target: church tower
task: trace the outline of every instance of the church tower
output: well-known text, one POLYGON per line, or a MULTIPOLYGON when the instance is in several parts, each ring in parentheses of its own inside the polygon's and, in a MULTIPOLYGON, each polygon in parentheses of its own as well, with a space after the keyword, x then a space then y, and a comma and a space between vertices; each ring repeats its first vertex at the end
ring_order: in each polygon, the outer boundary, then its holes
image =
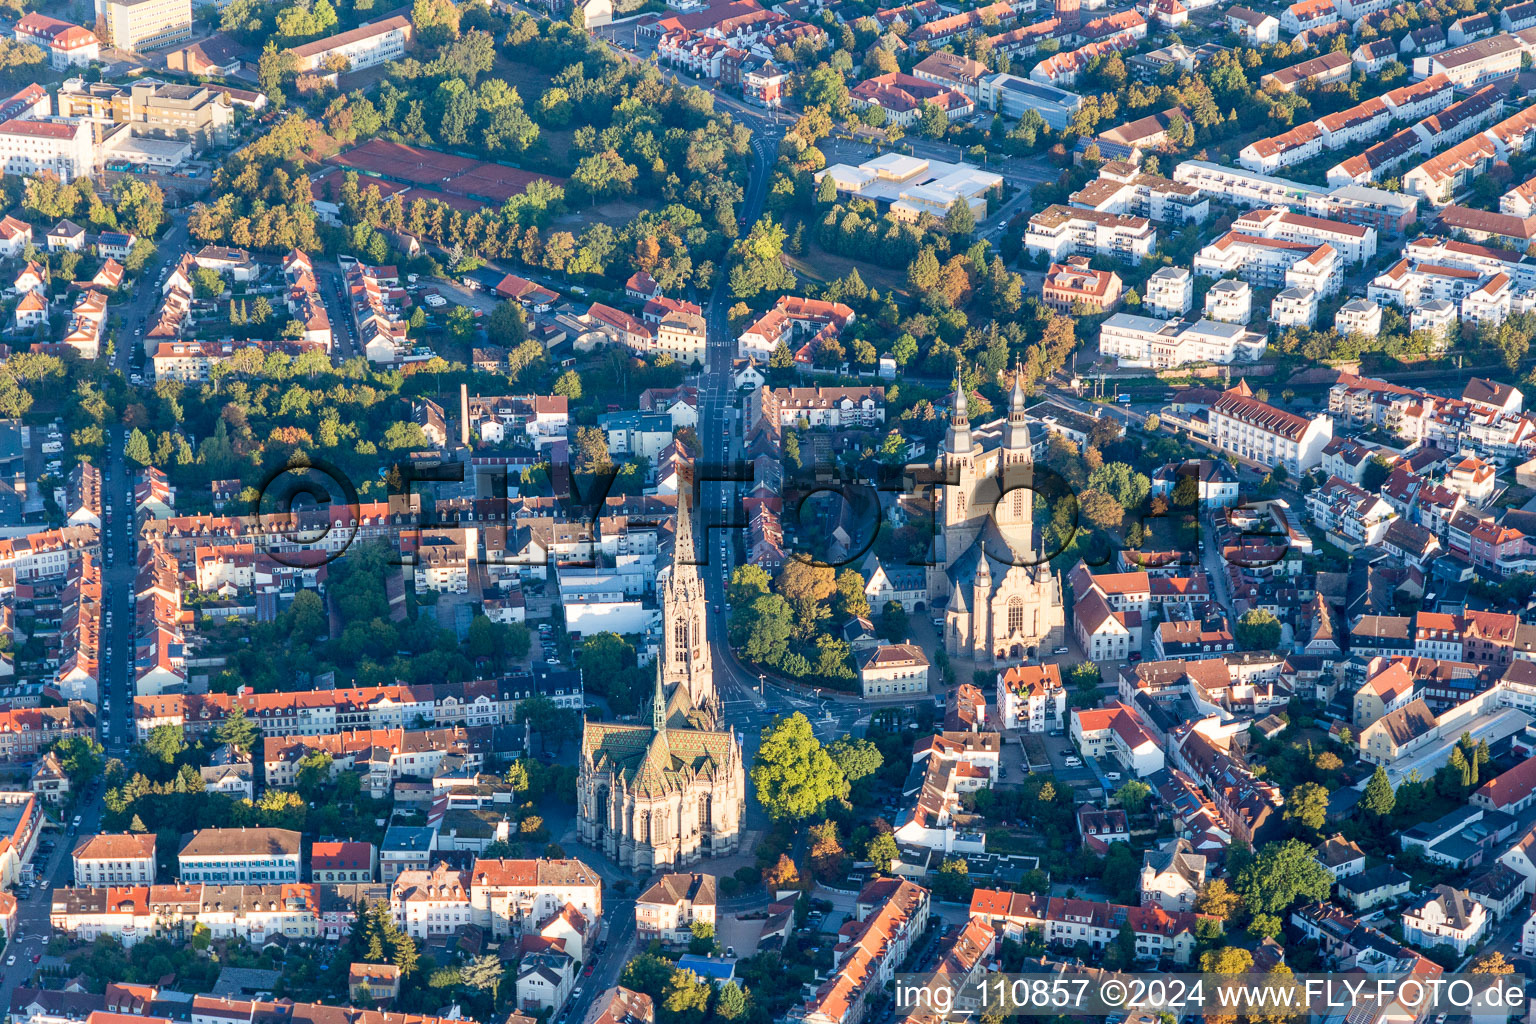
MULTIPOLYGON (((968 503, 974 493, 974 458, 967 399, 962 376, 957 372, 950 421, 945 438, 942 463, 945 474, 943 489, 943 519, 941 525, 946 533, 965 524, 974 514, 968 503)), ((967 538, 965 545, 947 552, 948 560, 959 555, 970 542, 967 538)))
POLYGON ((706 633, 707 605, 703 583, 696 566, 692 533, 691 512, 684 488, 678 495, 677 522, 672 565, 666 569, 660 592, 663 623, 663 636, 659 685, 665 688, 685 686, 693 707, 713 714, 719 705, 712 677, 711 655, 706 633))
POLYGON ((1000 459, 1001 493, 995 515, 1000 527, 1004 529, 1012 546, 1018 551, 1033 551, 1033 534, 1034 492, 1032 488, 1032 443, 1025 409, 1026 399, 1022 383, 1022 364, 1016 366, 1015 378, 1010 397, 1006 424, 1003 429, 1000 459))

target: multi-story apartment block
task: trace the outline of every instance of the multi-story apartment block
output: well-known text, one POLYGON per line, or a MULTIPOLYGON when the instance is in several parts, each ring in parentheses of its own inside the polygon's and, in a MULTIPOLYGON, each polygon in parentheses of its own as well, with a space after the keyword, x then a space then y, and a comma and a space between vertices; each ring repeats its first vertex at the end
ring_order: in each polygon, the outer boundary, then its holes
POLYGON ((1280 328, 1303 327, 1309 328, 1315 326, 1318 310, 1318 295, 1310 288, 1303 285, 1284 289, 1277 293, 1271 304, 1269 319, 1272 324, 1280 328))
POLYGON ((128 51, 145 51, 165 48, 191 38, 193 22, 190 0, 96 0, 97 20, 105 25, 105 44, 128 51))
POLYGON ((1343 223, 1298 213, 1279 207, 1249 211, 1236 219, 1232 230, 1248 235, 1314 245, 1329 244, 1346 264, 1359 264, 1375 258, 1377 248, 1377 233, 1374 228, 1350 223, 1343 223))
POLYGON ((90 174, 94 164, 94 151, 90 124, 83 121, 67 119, 14 118, 0 123, 0 167, 5 174, 23 177, 49 171, 65 183, 90 174))
POLYGON ((1293 477, 1298 477, 1320 463, 1323 449, 1332 435, 1333 420, 1324 414, 1307 419, 1274 407, 1255 398, 1244 380, 1224 393, 1210 409, 1211 438, 1214 446, 1242 458, 1269 467, 1284 466, 1293 477))
POLYGON ((1202 319, 1192 324, 1180 319, 1161 320, 1121 313, 1106 319, 1100 329, 1099 345, 1101 356, 1114 356, 1124 365, 1165 369, 1198 362, 1230 363, 1257 360, 1263 353, 1267 343, 1264 335, 1244 329, 1241 324, 1202 319))
POLYGON ((1148 258, 1156 244, 1157 230, 1147 218, 1134 216, 1111 214, 1059 205, 1052 205, 1031 217, 1024 240, 1031 253, 1045 253, 1057 261, 1071 255, 1093 256, 1099 255, 1132 263, 1148 258))
POLYGON ((1201 249, 1196 255, 1193 267, 1196 275, 1219 278, 1229 274, 1236 274, 1255 287, 1281 287, 1301 285, 1311 287, 1320 295, 1329 296, 1337 292, 1342 280, 1342 263, 1333 247, 1326 243, 1291 242, 1240 233, 1234 230, 1201 249))
POLYGON ((297 70, 303 72, 338 69, 359 70, 402 58, 413 35, 413 25, 408 17, 399 15, 292 48, 292 52, 297 60, 297 70))
POLYGON ((1019 728, 1038 733, 1063 728, 1066 709, 1066 694, 1058 664, 1017 665, 998 673, 996 701, 1001 728, 1019 728))
POLYGON ((1156 222, 1174 224, 1202 224, 1209 216, 1209 200, 1195 188, 1163 177, 1142 172, 1140 168, 1123 161, 1110 161, 1101 166, 1099 177, 1070 196, 1070 205, 1103 213, 1144 217, 1156 222))
POLYGON ((156 836, 152 833, 139 834, 105 834, 83 837, 77 842, 72 852, 74 883, 80 886, 154 884, 157 875, 156 852, 156 836))
POLYGON ((569 905, 579 911, 589 924, 595 924, 602 913, 601 881, 598 875, 580 860, 551 860, 477 859, 469 873, 470 902, 475 914, 474 923, 489 929, 494 937, 502 938, 534 928, 569 905))
POLYGON ((1205 313, 1208 319, 1235 324, 1247 324, 1252 318, 1252 288, 1245 280, 1223 279, 1215 282, 1207 291, 1204 302, 1205 313))
POLYGON ((182 882, 265 884, 272 883, 298 883, 301 879, 301 835, 297 832, 272 828, 216 828, 199 830, 186 837, 178 854, 179 871, 182 882))
POLYGON ((1193 276, 1188 269, 1180 267, 1163 267, 1154 272, 1148 279, 1143 304, 1149 316, 1164 319, 1180 318, 1191 310, 1193 299, 1193 276))

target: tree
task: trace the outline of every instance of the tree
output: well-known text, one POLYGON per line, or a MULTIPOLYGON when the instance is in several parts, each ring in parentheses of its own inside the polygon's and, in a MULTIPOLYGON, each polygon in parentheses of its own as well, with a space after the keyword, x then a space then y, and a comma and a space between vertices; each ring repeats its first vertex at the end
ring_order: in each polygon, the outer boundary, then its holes
POLYGON ((494 343, 510 349, 522 344, 528 338, 526 315, 521 305, 510 301, 503 301, 497 305, 487 317, 486 327, 488 339, 494 343))
POLYGON ((715 1016, 726 1021, 735 1021, 744 1016, 747 1008, 745 994, 735 981, 729 981, 722 987, 716 1000, 715 1011, 715 1016))
POLYGON ((947 133, 949 126, 948 116, 944 109, 932 100, 924 101, 916 127, 919 132, 929 138, 940 139, 947 133))
POLYGON ((1114 798, 1127 813, 1136 814, 1143 809, 1152 791, 1147 784, 1135 779, 1129 779, 1114 792, 1114 798))
POLYGON ((882 831, 873 837, 867 846, 864 859, 874 864, 877 870, 888 873, 892 863, 901 855, 895 838, 891 833, 882 831))
POLYGON ((833 742, 829 748, 830 756, 849 783, 854 783, 879 771, 883 764, 883 756, 880 750, 872 741, 862 738, 841 737, 833 742))
POLYGON ((236 700, 231 702, 230 709, 216 731, 215 736, 219 743, 233 746, 243 751, 250 752, 254 750, 254 745, 259 735, 259 731, 256 725, 248 719, 243 704, 236 700))
POLYGON ((764 875, 763 881, 766 889, 770 892, 776 892, 787 889, 800 888, 802 883, 796 866, 787 854, 781 853, 776 863, 764 875))
POLYGON ((460 982, 466 987, 480 991, 489 991, 495 1001, 503 975, 503 970, 499 957, 493 954, 484 954, 471 960, 459 969, 460 982))
POLYGON ((1310 782, 1304 782, 1295 787, 1286 800, 1282 819, 1297 821, 1303 828, 1316 832, 1322 828, 1326 821, 1329 793, 1322 785, 1310 782))
POLYGON ((809 720, 801 713, 797 712, 787 718, 781 717, 763 731, 761 747, 754 761, 751 776, 760 803, 774 820, 804 820, 820 812, 833 800, 846 798, 849 786, 841 771, 814 735, 809 720))
POLYGON ((580 375, 576 370, 572 369, 564 372, 557 380, 553 388, 553 394, 568 398, 573 401, 581 399, 583 392, 583 387, 580 375))
POLYGON ((1502 952, 1498 950, 1493 950, 1477 958, 1470 967, 1470 973, 1492 975, 1508 975, 1514 973, 1515 967, 1506 960, 1502 952))
POLYGON ((1202 953, 1200 959, 1200 968, 1203 973, 1236 975, 1249 973, 1253 965, 1252 953, 1240 947, 1222 946, 1202 953))
POLYGON ((143 744, 143 750, 147 757, 164 765, 174 764, 177 758, 186 748, 183 731, 179 726, 167 724, 155 727, 143 744))
POLYGON ((698 955, 712 955, 718 948, 714 927, 710 922, 695 919, 690 926, 689 952, 698 955))
POLYGON ((574 469, 577 473, 593 475, 611 471, 612 464, 606 436, 601 427, 579 426, 577 432, 574 469))
POLYGON ((1282 625, 1273 613, 1261 608, 1253 608, 1243 614, 1236 625, 1235 638, 1240 646, 1246 650, 1273 650, 1279 647, 1282 634, 1282 625))
POLYGON ((1259 850, 1255 858, 1241 869, 1236 880, 1236 888, 1251 914, 1281 917, 1298 901, 1316 902, 1327 899, 1333 882, 1332 875, 1314 858, 1312 847, 1294 838, 1281 843, 1270 843, 1259 850))
POLYGON ((1207 883, 1203 888, 1196 901, 1196 909, 1198 913, 1215 917, 1223 921, 1227 920, 1239 904, 1239 897, 1232 892, 1225 879, 1217 878, 1207 883))
POLYGON ((951 857, 945 859, 931 881, 934 895, 941 899, 956 901, 969 899, 973 886, 968 877, 968 863, 961 857, 951 857))
POLYGON ((141 429, 135 427, 130 434, 125 449, 125 456, 141 466, 148 466, 153 460, 148 438, 141 429))
POLYGON ((974 212, 965 198, 958 198, 951 203, 945 217, 945 229, 949 234, 962 237, 968 236, 975 230, 976 220, 974 212))
POLYGON ((1396 798, 1394 790, 1383 766, 1378 765, 1372 775, 1363 794, 1361 803, 1367 811, 1379 818, 1385 817, 1393 813, 1396 803, 1396 798))
POLYGON ((810 836, 812 843, 809 854, 812 869, 819 876, 825 879, 834 878, 839 873, 845 853, 841 844, 836 822, 827 820, 810 827, 810 836))

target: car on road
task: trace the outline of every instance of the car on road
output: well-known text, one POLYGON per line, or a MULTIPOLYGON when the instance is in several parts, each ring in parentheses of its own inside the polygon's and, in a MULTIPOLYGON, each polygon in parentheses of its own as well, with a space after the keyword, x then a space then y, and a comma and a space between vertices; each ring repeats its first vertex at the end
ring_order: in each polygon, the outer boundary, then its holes
POLYGON ((82 821, 82 816, 78 814, 74 816, 72 823, 73 827, 78 828, 82 821))

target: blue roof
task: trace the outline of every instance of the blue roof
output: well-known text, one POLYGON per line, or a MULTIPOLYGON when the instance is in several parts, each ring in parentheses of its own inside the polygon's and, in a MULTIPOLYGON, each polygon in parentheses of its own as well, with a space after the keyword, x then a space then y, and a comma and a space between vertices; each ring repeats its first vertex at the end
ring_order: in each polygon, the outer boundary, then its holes
POLYGON ((678 968, 691 971, 703 978, 722 983, 732 980, 734 976, 735 960, 731 958, 708 957, 689 953, 680 957, 677 963, 678 968))

